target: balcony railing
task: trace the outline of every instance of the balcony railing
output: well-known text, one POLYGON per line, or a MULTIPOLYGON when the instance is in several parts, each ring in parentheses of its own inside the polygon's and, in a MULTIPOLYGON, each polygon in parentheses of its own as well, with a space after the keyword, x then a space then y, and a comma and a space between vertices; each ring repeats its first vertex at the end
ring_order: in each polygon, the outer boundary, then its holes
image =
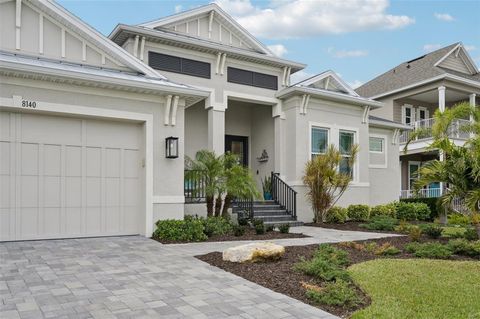
MULTIPOLYGON (((411 139, 412 133, 418 130, 422 130, 421 134, 412 141, 420 141, 432 138, 431 129, 434 123, 435 119, 433 117, 428 119, 420 120, 413 123, 414 130, 410 131, 404 131, 400 137, 400 143, 406 143, 411 139)), ((456 119, 450 126, 448 132, 448 137, 455 139, 465 140, 469 138, 470 134, 461 128, 470 123, 470 120, 460 119, 456 119)))
POLYGON ((431 188, 427 189, 422 189, 417 193, 412 190, 401 190, 400 198, 402 199, 407 198, 435 198, 439 197, 443 194, 442 193, 440 188, 431 188))
POLYGON ((185 170, 184 185, 184 190, 185 202, 188 203, 205 202, 206 193, 205 190, 205 175, 203 171, 193 170, 185 170))

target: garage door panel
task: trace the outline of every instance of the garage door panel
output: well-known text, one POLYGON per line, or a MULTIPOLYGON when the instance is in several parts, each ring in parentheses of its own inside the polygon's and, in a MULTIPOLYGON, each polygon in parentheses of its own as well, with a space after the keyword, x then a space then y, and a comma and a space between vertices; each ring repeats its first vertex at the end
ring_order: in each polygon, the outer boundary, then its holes
POLYGON ((118 149, 107 149, 105 150, 106 162, 106 177, 120 177, 121 163, 121 151, 118 149))
POLYGON ((11 152, 11 143, 9 142, 3 141, 1 142, 0 143, 0 175, 9 175, 10 173, 10 166, 11 158, 10 160, 11 152))
POLYGON ((6 208, 13 207, 12 203, 10 201, 10 187, 11 180, 10 176, 5 175, 1 175, 0 178, 0 208, 6 208))
POLYGON ((82 174, 82 150, 80 146, 68 146, 65 148, 66 156, 66 176, 81 176, 82 174))
POLYGON ((124 209, 124 221, 125 229, 130 232, 134 232, 134 231, 139 229, 140 221, 136 212, 139 208, 136 206, 125 206, 124 209))
POLYGON ((88 177, 86 180, 86 203, 87 207, 97 207, 101 206, 101 178, 93 177, 88 177))
POLYGON ((48 145, 44 145, 44 173, 45 175, 54 176, 61 176, 61 145, 50 145, 46 144, 48 145))
POLYGON ((124 151, 124 176, 127 178, 138 178, 139 170, 139 151, 137 150, 131 150, 129 149, 124 151))
POLYGON ((14 227, 11 227, 12 220, 13 218, 13 211, 9 208, 0 208, 0 240, 9 240, 9 239, 14 237, 14 227))
POLYGON ((101 227, 102 223, 102 220, 101 207, 89 207, 87 211, 86 209, 85 223, 85 227, 87 234, 100 234, 102 231, 101 227))
POLYGON ((20 233, 22 238, 30 239, 35 238, 39 235, 38 231, 39 219, 38 212, 38 208, 19 208, 20 217, 19 222, 20 229, 20 233))
POLYGON ((118 207, 106 207, 105 210, 106 218, 105 229, 107 233, 118 233, 120 230, 120 216, 119 211, 120 213, 120 207, 116 206, 118 207))
POLYGON ((61 178, 56 176, 45 176, 44 179, 43 191, 44 197, 44 207, 61 207, 61 178))
POLYGON ((10 125, 11 117, 13 117, 10 113, 0 112, 0 140, 5 141, 6 141, 10 140, 11 136, 11 127, 10 125))
POLYGON ((101 162, 102 164, 102 159, 101 148, 93 147, 86 147, 86 174, 89 178, 90 176, 95 177, 100 177, 101 175, 102 167, 101 162))
POLYGON ((126 206, 133 206, 138 205, 140 197, 140 191, 137 178, 135 179, 129 178, 131 179, 126 178, 124 181, 124 202, 126 206))
POLYGON ((22 141, 26 142, 52 144, 60 144, 81 145, 82 133, 81 129, 82 125, 82 120, 73 118, 61 118, 52 116, 48 116, 33 114, 22 114, 21 119, 21 135, 22 141))
POLYGON ((106 188, 105 195, 106 203, 105 203, 107 207, 110 206, 118 206, 120 202, 121 199, 120 194, 120 179, 118 178, 107 178, 105 188, 106 188))
POLYGON ((43 215, 44 221, 43 225, 46 236, 51 237, 56 236, 61 234, 61 211, 60 207, 46 207, 44 208, 43 209, 43 215))
POLYGON ((39 147, 38 144, 22 143, 21 146, 21 175, 38 175, 38 151, 39 147))
POLYGON ((86 140, 87 146, 97 146, 101 147, 106 146, 113 148, 128 148, 133 149, 138 148, 140 138, 139 131, 140 133, 139 126, 134 124, 127 124, 120 122, 109 122, 92 120, 87 122, 86 133, 86 140))
POLYGON ((82 189, 82 182, 81 177, 66 177, 65 180, 65 203, 66 207, 81 207, 82 203, 82 195, 81 197, 82 189))
POLYGON ((79 207, 67 207, 65 210, 65 233, 71 235, 78 235, 82 233, 81 229, 82 217, 81 210, 83 210, 79 207))
POLYGON ((20 176, 20 185, 21 193, 19 194, 20 198, 20 207, 38 207, 38 176, 20 176))

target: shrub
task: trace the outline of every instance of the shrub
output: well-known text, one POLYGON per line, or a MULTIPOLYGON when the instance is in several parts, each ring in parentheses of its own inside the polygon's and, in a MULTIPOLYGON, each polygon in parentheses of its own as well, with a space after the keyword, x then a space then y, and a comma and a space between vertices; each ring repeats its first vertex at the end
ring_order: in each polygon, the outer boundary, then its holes
POLYGON ((435 225, 427 225, 427 226, 423 228, 423 232, 428 236, 431 238, 437 239, 437 238, 441 237, 443 230, 443 228, 439 226, 435 225))
POLYGON ((396 219, 388 216, 382 215, 378 215, 374 217, 373 217, 368 224, 362 224, 359 226, 366 228, 370 230, 377 230, 392 231, 396 228, 395 227, 398 222, 396 219))
POLYGON ((400 202, 404 202, 408 203, 413 202, 418 203, 422 203, 427 204, 430 210, 430 217, 428 220, 432 221, 437 217, 439 216, 439 209, 440 207, 438 202, 438 198, 408 198, 406 199, 400 199, 400 202))
POLYGON ((375 254, 378 255, 390 256, 399 254, 400 252, 400 250, 391 244, 387 242, 382 245, 375 250, 375 254))
POLYGON ((350 205, 347 210, 348 219, 352 221, 368 221, 370 212, 370 207, 367 205, 357 204, 359 205, 350 205))
POLYGON ((195 242, 207 240, 207 237, 204 232, 204 227, 202 221, 194 218, 187 218, 184 220, 161 220, 157 221, 156 225, 157 227, 152 236, 157 239, 171 240, 174 241, 191 241, 195 242))
POLYGON ((479 238, 477 233, 475 229, 473 228, 469 228, 464 232, 463 237, 466 239, 471 241, 478 240, 479 238))
POLYGON ((331 208, 327 211, 326 218, 326 222, 329 223, 345 223, 345 222, 347 218, 347 210, 348 209, 336 206, 331 208))
POLYGON ((397 202, 396 205, 396 217, 399 219, 409 221, 415 220, 419 220, 426 221, 431 219, 431 213, 430 209, 428 205, 424 203, 412 202, 397 202))
POLYGON ((457 213, 452 214, 448 215, 448 224, 454 225, 458 225, 465 226, 469 225, 471 221, 470 220, 469 216, 457 213))
POLYGON ((448 246, 455 254, 471 256, 473 257, 480 256, 480 241, 470 242, 464 239, 455 239, 448 242, 448 246))
POLYGON ((267 225, 266 228, 266 232, 270 232, 274 231, 274 227, 275 229, 274 225, 267 225))
POLYGON ((421 228, 417 226, 412 226, 409 232, 409 236, 410 240, 417 242, 420 240, 422 234, 422 230, 421 228))
POLYGON ((399 224, 396 228, 395 226, 395 231, 405 234, 408 234, 410 231, 413 226, 414 228, 414 225, 410 224, 407 222, 403 220, 402 219, 399 223, 399 224))
POLYGON ((343 280, 337 280, 337 281, 328 283, 327 282, 323 288, 313 289, 307 289, 306 294, 308 298, 317 303, 322 304, 339 306, 354 307, 359 304, 361 300, 356 291, 354 287, 349 283, 343 280))
POLYGON ((288 224, 283 224, 278 227, 280 232, 280 233, 287 234, 288 234, 290 229, 290 225, 288 224))
POLYGON ((378 246, 375 242, 369 242, 364 245, 365 251, 372 253, 373 253, 377 250, 378 246))
POLYGON ((248 224, 248 219, 244 218, 239 218, 238 220, 238 224, 241 226, 247 226, 248 224))
POLYGON ((321 244, 314 254, 313 258, 309 260, 303 260, 295 265, 294 269, 308 275, 313 276, 319 279, 327 281, 333 281, 339 279, 346 280, 350 280, 350 277, 347 271, 342 268, 348 264, 348 254, 346 251, 338 249, 328 244, 321 244))
POLYGON ((209 237, 231 233, 232 229, 232 225, 229 220, 226 219, 221 217, 208 217, 205 219, 199 219, 202 221, 204 228, 204 233, 209 237))
POLYGON ((420 258, 449 259, 453 253, 452 249, 446 245, 440 243, 434 242, 429 242, 427 243, 413 243, 407 244, 405 248, 407 252, 414 253, 415 256, 420 258))
POLYGON ((235 225, 233 228, 233 232, 234 236, 239 237, 244 235, 246 230, 245 227, 246 226, 239 225, 235 225))
POLYGON ((387 204, 385 205, 379 205, 372 207, 370 213, 370 217, 381 216, 386 216, 395 217, 396 213, 395 205, 393 204, 387 204))
POLYGON ((416 219, 422 221, 427 221, 431 219, 431 213, 430 209, 428 205, 424 203, 413 203, 415 208, 416 219))
POLYGON ((255 230, 257 235, 261 235, 265 233, 265 228, 263 220, 259 219, 255 219, 253 222, 255 230))

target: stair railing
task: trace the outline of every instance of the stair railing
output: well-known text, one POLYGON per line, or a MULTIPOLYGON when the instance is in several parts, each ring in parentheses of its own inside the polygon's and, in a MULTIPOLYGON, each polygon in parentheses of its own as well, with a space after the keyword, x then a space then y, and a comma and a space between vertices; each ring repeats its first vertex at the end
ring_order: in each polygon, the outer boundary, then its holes
POLYGON ((272 198, 276 203, 280 205, 285 209, 286 209, 289 214, 296 219, 297 215, 296 205, 297 203, 296 199, 297 195, 297 192, 280 178, 278 173, 271 172, 272 190, 272 198))
POLYGON ((253 203, 253 198, 242 199, 240 198, 236 198, 235 201, 236 204, 239 209, 244 212, 249 219, 253 220, 254 216, 253 203))

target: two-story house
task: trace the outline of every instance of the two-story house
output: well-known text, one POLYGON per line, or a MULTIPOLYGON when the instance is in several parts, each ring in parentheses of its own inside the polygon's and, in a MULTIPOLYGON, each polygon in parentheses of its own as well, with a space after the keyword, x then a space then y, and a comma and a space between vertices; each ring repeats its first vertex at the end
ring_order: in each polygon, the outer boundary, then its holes
MULTIPOLYGON (((414 128, 430 128, 433 123, 432 115, 437 109, 442 111, 460 102, 467 101, 472 105, 478 105, 480 94, 480 74, 478 68, 462 43, 456 43, 435 51, 405 62, 395 67, 361 86, 355 91, 359 94, 384 103, 385 107, 372 111, 372 114, 408 125, 414 128)), ((400 197, 407 198, 413 196, 412 185, 417 177, 416 172, 422 164, 440 156, 439 152, 426 149, 431 140, 431 136, 426 133, 408 144, 406 151, 404 149, 406 144, 410 139, 410 131, 405 131, 400 137, 400 160, 401 172, 400 197)), ((462 123, 467 123, 469 119, 457 119, 455 126, 451 128, 450 138, 460 145, 470 136, 461 130, 462 123)), ((421 197, 437 197, 441 195, 443 187, 436 182, 420 192, 421 197)))

